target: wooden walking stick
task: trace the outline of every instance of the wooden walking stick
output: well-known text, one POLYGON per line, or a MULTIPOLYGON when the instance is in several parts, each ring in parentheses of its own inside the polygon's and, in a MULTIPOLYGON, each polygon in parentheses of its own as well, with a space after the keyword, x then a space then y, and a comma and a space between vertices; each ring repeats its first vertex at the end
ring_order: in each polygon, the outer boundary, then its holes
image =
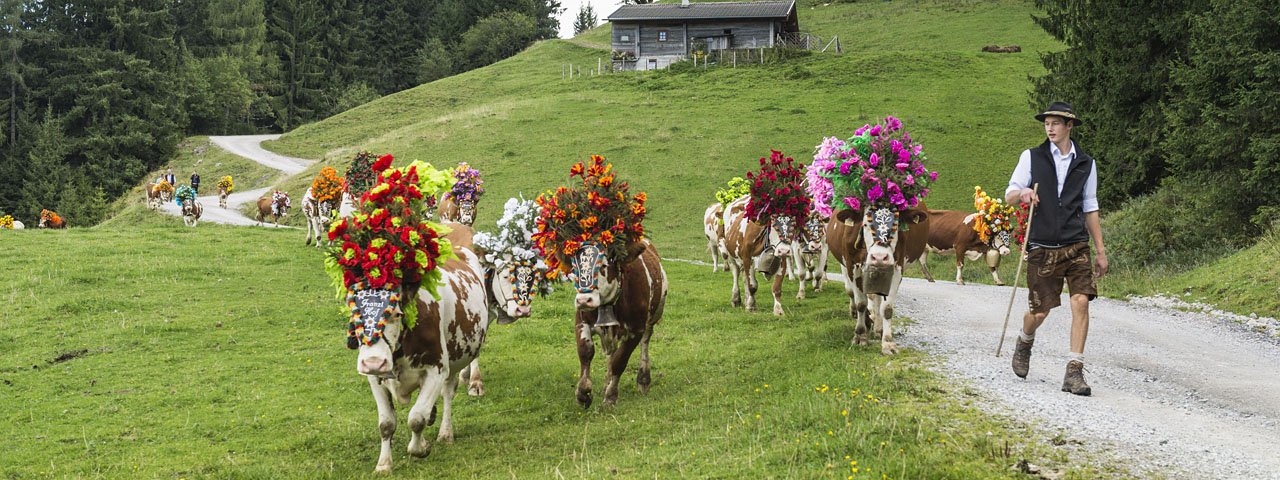
MULTIPOLYGON (((1013 304, 1016 298, 1016 294, 1017 286, 1019 282, 1023 264, 1025 263, 1027 246, 1029 242, 1032 221, 1034 217, 1035 205, 1032 205, 1028 217, 1026 233, 1022 243, 1018 266, 1016 270, 1011 296, 1004 321, 1000 338, 996 353, 996 357, 1000 357, 1003 343, 1005 338, 1013 304)), ((1038 183, 1033 185, 1033 195, 1038 196, 1038 183)))

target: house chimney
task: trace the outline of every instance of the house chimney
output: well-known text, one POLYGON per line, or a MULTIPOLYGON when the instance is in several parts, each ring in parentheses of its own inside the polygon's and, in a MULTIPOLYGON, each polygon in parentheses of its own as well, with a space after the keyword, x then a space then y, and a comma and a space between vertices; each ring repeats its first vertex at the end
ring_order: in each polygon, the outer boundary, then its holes
POLYGON ((682 3, 680 8, 689 8, 690 5, 689 0, 682 0, 682 3))

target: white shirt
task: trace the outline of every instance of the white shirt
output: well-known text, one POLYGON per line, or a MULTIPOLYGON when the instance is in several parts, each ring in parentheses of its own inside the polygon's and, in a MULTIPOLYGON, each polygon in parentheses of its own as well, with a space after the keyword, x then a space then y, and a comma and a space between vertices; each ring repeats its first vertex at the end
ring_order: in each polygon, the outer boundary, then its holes
MULTIPOLYGON (((1032 182, 1031 171, 1031 152, 1030 149, 1023 151, 1006 190, 1006 196, 1012 191, 1029 188, 1032 182)), ((1071 163, 1076 155, 1074 141, 1072 141, 1071 150, 1065 154, 1061 152, 1057 145, 1051 142, 1050 148, 1056 170, 1057 182, 1057 194, 1061 195, 1067 173, 1071 163)), ((1097 188, 1097 181, 1096 160, 1090 166, 1090 172, 1085 184, 1083 196, 1082 211, 1086 213, 1100 210, 1096 194, 1097 188)))

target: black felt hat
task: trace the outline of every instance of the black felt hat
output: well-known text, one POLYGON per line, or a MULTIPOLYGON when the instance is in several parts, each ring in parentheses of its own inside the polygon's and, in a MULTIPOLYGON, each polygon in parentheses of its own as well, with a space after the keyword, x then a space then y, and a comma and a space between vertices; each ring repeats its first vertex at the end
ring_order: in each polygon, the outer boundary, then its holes
POLYGON ((1084 123, 1074 113, 1071 105, 1064 102, 1054 102, 1042 113, 1035 115, 1035 119, 1042 122, 1046 116, 1059 116, 1071 120, 1076 127, 1084 123))

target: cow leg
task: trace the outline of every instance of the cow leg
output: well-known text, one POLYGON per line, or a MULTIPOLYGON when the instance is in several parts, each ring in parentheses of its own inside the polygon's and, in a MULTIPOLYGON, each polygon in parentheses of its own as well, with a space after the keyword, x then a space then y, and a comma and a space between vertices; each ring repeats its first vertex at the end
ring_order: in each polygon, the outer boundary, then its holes
POLYGON ((1000 279, 998 273, 998 267, 990 267, 990 270, 996 285, 1002 286, 1006 284, 1000 279))
POLYGON ((902 271, 904 267, 898 265, 895 270, 889 293, 881 306, 882 330, 881 335, 883 355, 895 355, 898 351, 893 336, 892 331, 891 320, 894 315, 894 307, 902 278, 902 271))
POLYGON ((815 293, 822 291, 822 287, 826 280, 825 277, 829 253, 828 249, 825 245, 820 249, 814 271, 813 286, 815 293))
POLYGON ((758 281, 756 277, 756 272, 753 260, 749 258, 744 261, 745 272, 745 280, 747 288, 747 293, 745 301, 745 307, 747 311, 752 312, 756 311, 755 296, 758 290, 758 281))
POLYGON ((734 307, 738 307, 742 305, 741 293, 740 288, 739 279, 741 272, 737 259, 731 259, 727 262, 733 275, 733 283, 731 297, 731 305, 734 307))
MULTIPOLYGON (((307 221, 307 229, 306 236, 305 245, 311 245, 313 241, 314 233, 315 228, 314 221, 309 215, 307 221)), ((318 240, 317 245, 318 247, 318 240)))
POLYGON ((935 281, 928 269, 927 261, 928 257, 928 249, 923 253, 922 253, 918 261, 920 262, 922 272, 927 281, 931 283, 935 281))
POLYGON ((867 297, 859 287, 857 281, 861 276, 861 269, 856 267, 850 268, 842 263, 841 272, 845 279, 845 290, 850 299, 849 307, 851 317, 855 322, 855 336, 852 342, 855 345, 868 345, 867 332, 867 297))
POLYGON ((797 300, 802 300, 806 298, 806 287, 809 280, 808 276, 809 272, 807 263, 802 260, 798 266, 801 270, 801 274, 798 283, 797 300))
POLYGON ((484 395, 484 386, 478 358, 475 358, 469 366, 460 373, 459 380, 468 384, 468 395, 478 397, 484 395))
POLYGON ((710 253, 712 260, 712 271, 715 272, 719 269, 719 252, 716 243, 709 238, 708 241, 708 249, 710 253))
POLYGON ((452 443, 454 439, 451 410, 452 405, 452 401, 459 383, 459 377, 450 375, 445 375, 445 384, 442 393, 441 423, 436 442, 443 442, 452 443))
POLYGON ((636 380, 639 391, 643 394, 647 394, 651 383, 651 367, 649 351, 650 340, 653 330, 653 325, 648 325, 640 342, 641 355, 639 369, 636 380))
MULTIPOLYGON (((430 417, 436 401, 447 381, 448 376, 444 374, 441 367, 433 367, 426 372, 415 403, 409 413, 408 420, 412 435, 408 447, 408 453, 412 456, 420 458, 426 457, 430 453, 431 445, 422 437, 422 432, 431 421, 430 417)), ((442 422, 442 432, 448 420, 448 411, 445 410, 445 418, 442 422)))
POLYGON ((632 333, 620 328, 616 328, 620 335, 625 335, 620 345, 609 357, 607 379, 605 394, 605 404, 611 406, 615 405, 617 400, 621 375, 625 370, 630 357, 640 342, 643 336, 632 333))
POLYGON ((962 276, 965 256, 964 250, 960 246, 956 246, 956 256, 956 284, 961 286, 965 284, 962 276))
MULTIPOLYGON (((773 306, 773 314, 776 316, 783 316, 785 313, 780 299, 782 294, 782 284, 785 275, 781 273, 773 275, 773 281, 771 291, 774 303, 773 306)), ((789 259, 784 259, 784 265, 789 262, 789 259)), ((803 280, 800 282, 803 287, 803 280)))
POLYGON ((590 326, 579 319, 576 326, 578 331, 576 340, 580 364, 580 378, 577 386, 576 397, 578 403, 584 408, 589 407, 592 402, 592 384, 590 376, 590 365, 595 353, 590 326))
POLYGON ((378 383, 377 377, 367 376, 377 406, 378 414, 378 427, 381 440, 379 457, 375 471, 381 473, 390 473, 392 465, 392 439, 397 426, 394 405, 387 389, 378 383))

